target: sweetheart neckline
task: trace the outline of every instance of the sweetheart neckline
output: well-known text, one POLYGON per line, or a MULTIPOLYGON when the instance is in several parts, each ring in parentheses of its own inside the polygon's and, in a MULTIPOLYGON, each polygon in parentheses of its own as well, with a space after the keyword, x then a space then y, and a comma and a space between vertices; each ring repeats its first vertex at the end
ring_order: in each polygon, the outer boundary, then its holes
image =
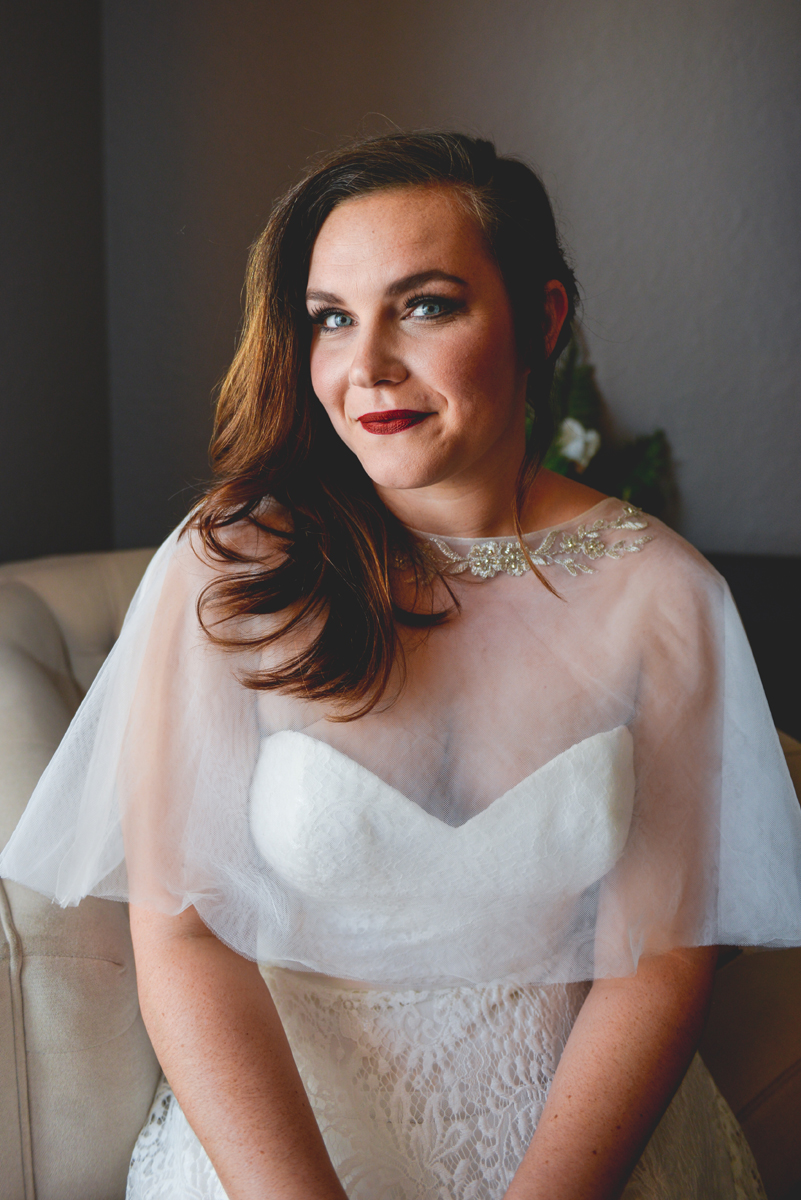
POLYGON ((536 777, 568 756, 576 754, 589 743, 601 738, 608 739, 625 730, 631 740, 631 734, 627 725, 622 724, 610 730, 600 731, 585 738, 560 752, 489 803, 486 807, 470 816, 459 825, 453 826, 433 814, 365 766, 330 744, 301 731, 291 730, 281 730, 265 739, 264 746, 270 745, 277 738, 299 739, 320 748, 336 761, 368 777, 384 791, 392 794, 423 817, 435 822, 436 826, 451 830, 456 833, 484 817, 502 803, 505 808, 528 785, 532 784, 536 777))

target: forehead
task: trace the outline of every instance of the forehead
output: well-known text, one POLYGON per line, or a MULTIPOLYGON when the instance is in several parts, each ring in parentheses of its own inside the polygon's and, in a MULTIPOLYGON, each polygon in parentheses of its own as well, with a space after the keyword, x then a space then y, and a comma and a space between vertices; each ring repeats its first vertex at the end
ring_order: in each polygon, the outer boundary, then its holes
POLYGON ((332 274, 347 277, 405 274, 436 268, 457 274, 494 267, 483 233, 461 198, 450 188, 414 186, 377 192, 346 201, 333 210, 324 223, 315 242, 310 263, 309 286, 333 285, 332 274))

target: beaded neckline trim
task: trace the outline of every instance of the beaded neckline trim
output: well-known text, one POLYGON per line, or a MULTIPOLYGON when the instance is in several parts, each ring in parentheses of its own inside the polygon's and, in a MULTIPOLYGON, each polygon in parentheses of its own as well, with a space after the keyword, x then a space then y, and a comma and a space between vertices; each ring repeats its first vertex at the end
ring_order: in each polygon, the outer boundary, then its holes
MULTIPOLYGON (((652 534, 632 540, 623 539, 608 543, 601 539, 601 533, 616 530, 642 530, 649 527, 639 508, 625 503, 618 518, 605 520, 601 518, 588 525, 581 524, 573 533, 556 530, 547 533, 538 546, 529 550, 529 559, 536 567, 561 566, 572 576, 594 573, 594 568, 586 562, 606 557, 617 560, 628 553, 639 552, 645 544, 653 540, 652 534)), ((447 560, 446 565, 437 564, 438 571, 446 575, 457 575, 468 571, 480 579, 492 578, 500 573, 521 577, 532 569, 517 538, 484 540, 473 545, 466 556, 460 555, 440 538, 428 535, 425 540, 447 560)))

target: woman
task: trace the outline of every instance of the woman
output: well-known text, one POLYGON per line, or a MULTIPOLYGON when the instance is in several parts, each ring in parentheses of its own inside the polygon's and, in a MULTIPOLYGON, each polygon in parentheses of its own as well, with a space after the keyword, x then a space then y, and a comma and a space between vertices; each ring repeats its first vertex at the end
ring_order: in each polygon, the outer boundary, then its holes
POLYGON ((72 903, 85 893, 129 899, 142 1011, 167 1078, 133 1155, 128 1197, 550 1199, 759 1197, 762 1187, 738 1127, 694 1053, 707 1006, 718 943, 789 945, 801 941, 799 814, 755 670, 725 584, 682 539, 636 510, 536 467, 552 436, 547 394, 555 360, 566 341, 577 294, 542 186, 530 170, 466 136, 422 132, 362 141, 323 160, 280 202, 250 261, 247 326, 220 400, 213 452, 217 483, 151 564, 115 650, 44 778, 0 865, 4 873, 72 903), (534 445, 525 446, 526 404, 534 411, 534 445))

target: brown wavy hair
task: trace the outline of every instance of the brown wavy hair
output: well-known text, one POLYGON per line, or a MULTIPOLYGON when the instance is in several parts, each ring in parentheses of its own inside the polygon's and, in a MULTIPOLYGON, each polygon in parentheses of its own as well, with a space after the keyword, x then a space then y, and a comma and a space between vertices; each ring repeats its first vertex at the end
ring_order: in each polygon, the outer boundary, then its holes
POLYGON ((252 672, 242 682, 256 689, 275 689, 331 703, 333 719, 350 720, 371 710, 386 691, 396 662, 403 668, 399 626, 426 628, 442 623, 454 609, 434 605, 430 565, 415 537, 383 504, 358 460, 337 435, 312 389, 309 366, 311 329, 304 300, 311 254, 318 233, 331 210, 349 199, 382 190, 421 186, 451 187, 477 221, 498 264, 511 301, 518 349, 529 370, 527 393, 534 429, 518 476, 513 518, 519 538, 521 504, 553 436, 550 389, 555 361, 568 339, 577 300, 576 280, 563 251, 548 197, 537 175, 522 162, 498 155, 490 142, 443 130, 393 133, 356 141, 319 159, 275 206, 266 229, 252 248, 247 271, 245 321, 238 350, 220 390, 210 456, 215 479, 191 520, 213 558, 242 568, 224 573, 203 593, 197 611, 209 637, 225 647, 262 651, 281 643, 302 646, 275 666, 252 672), (559 279, 568 293, 569 313, 551 355, 545 354, 545 283, 559 279), (243 521, 268 533, 275 551, 268 557, 250 557, 225 530, 243 521), (399 562, 413 581, 416 599, 410 608, 398 604, 392 580, 399 562), (286 520, 271 520, 265 496, 281 503, 286 520), (278 621, 254 623, 243 618, 279 613, 278 621))

